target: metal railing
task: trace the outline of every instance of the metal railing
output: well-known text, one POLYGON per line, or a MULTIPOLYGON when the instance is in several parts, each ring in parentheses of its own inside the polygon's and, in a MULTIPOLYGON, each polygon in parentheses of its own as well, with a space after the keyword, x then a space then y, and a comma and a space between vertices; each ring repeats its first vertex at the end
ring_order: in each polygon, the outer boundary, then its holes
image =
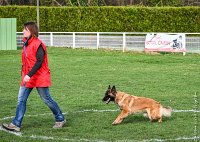
MULTIPOLYGON (((134 32, 39 32, 39 37, 47 46, 62 47, 81 48, 96 49, 103 48, 105 49, 122 50, 123 52, 128 51, 144 51, 145 43, 146 33, 134 32)), ((187 52, 198 53, 200 53, 200 33, 185 33, 186 37, 186 46, 187 52)), ((17 32, 17 47, 22 46, 22 42, 23 34, 22 32, 17 32)), ((179 34, 177 33, 170 33, 173 34, 179 34)))

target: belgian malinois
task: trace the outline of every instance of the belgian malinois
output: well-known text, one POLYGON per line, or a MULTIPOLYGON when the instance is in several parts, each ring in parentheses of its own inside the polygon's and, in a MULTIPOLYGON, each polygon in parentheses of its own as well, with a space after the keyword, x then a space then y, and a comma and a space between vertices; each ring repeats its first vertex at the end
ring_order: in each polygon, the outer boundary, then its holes
POLYGON ((105 102, 108 104, 110 101, 114 101, 119 107, 121 110, 121 112, 114 122, 111 124, 120 124, 123 120, 126 117, 131 114, 136 113, 143 113, 147 114, 151 122, 155 120, 159 121, 157 122, 162 122, 162 118, 163 116, 168 117, 170 117, 172 112, 172 109, 169 107, 165 107, 163 106, 158 102, 152 99, 143 97, 133 96, 126 93, 122 92, 116 90, 115 86, 112 87, 109 85, 104 97, 103 100, 105 102))

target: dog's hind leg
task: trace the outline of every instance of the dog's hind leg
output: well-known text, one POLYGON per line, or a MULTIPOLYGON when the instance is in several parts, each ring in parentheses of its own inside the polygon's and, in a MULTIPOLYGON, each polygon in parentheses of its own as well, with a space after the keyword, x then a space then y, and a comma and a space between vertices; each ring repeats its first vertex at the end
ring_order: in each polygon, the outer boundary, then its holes
POLYGON ((162 114, 161 114, 159 109, 155 108, 150 110, 151 118, 151 119, 149 120, 154 121, 158 120, 158 122, 162 122, 162 114))
POLYGON ((160 107, 158 113, 158 122, 161 123, 162 121, 162 107, 160 107))
POLYGON ((129 115, 128 111, 126 110, 122 110, 120 114, 115 120, 112 124, 114 125, 119 124, 123 121, 123 119, 129 115))
POLYGON ((161 116, 158 120, 159 124, 160 123, 162 122, 162 118, 161 116))

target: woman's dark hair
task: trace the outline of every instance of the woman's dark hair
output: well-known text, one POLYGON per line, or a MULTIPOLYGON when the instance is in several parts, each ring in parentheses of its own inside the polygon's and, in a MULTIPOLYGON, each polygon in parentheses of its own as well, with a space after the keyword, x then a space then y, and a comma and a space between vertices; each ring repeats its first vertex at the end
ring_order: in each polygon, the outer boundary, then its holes
POLYGON ((36 23, 34 22, 28 22, 24 23, 24 28, 29 30, 33 38, 34 37, 38 37, 38 27, 36 23))

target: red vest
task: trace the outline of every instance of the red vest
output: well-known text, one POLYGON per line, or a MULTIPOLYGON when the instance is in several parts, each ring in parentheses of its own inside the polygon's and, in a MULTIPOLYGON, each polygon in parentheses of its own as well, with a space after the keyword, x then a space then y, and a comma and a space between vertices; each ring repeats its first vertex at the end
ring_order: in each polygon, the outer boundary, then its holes
MULTIPOLYGON (((41 87, 48 87, 51 85, 50 70, 48 66, 48 62, 46 46, 44 45, 40 39, 31 37, 33 38, 29 39, 28 44, 26 48, 23 45, 22 54, 22 79, 21 86, 25 86, 24 85, 28 88, 41 87), (45 52, 44 57, 44 59, 41 68, 36 71, 34 75, 30 78, 30 81, 25 84, 23 83, 23 79, 29 72, 33 67, 37 60, 36 57, 36 53, 40 45, 41 43, 45 52)), ((26 41, 25 37, 23 40, 24 41, 26 41)))

